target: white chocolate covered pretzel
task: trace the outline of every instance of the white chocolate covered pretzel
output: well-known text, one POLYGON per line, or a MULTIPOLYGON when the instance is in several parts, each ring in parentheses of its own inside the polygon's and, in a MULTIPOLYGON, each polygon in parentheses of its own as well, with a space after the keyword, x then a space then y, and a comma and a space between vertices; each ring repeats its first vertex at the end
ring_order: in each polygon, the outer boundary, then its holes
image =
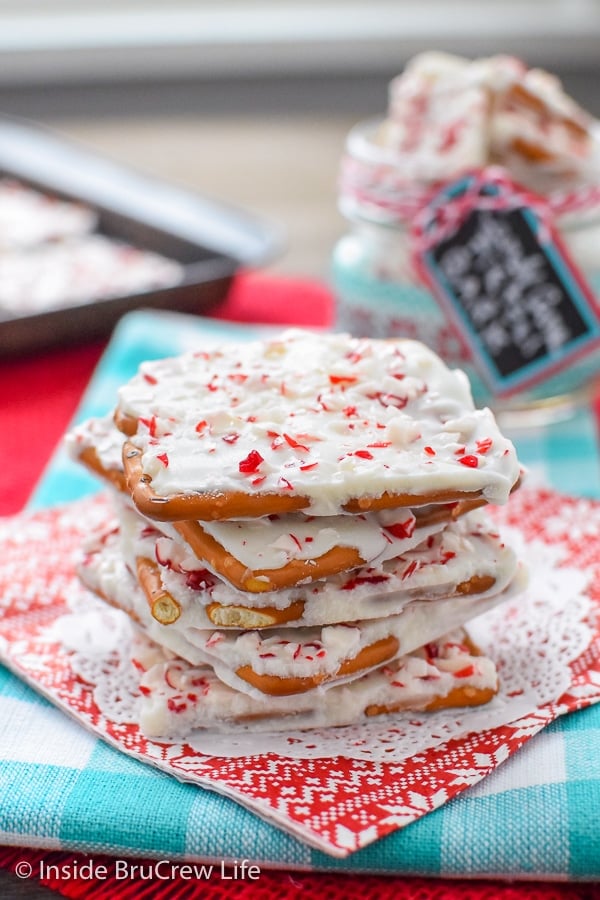
POLYGON ((520 474, 513 445, 501 435, 490 409, 475 410, 467 380, 462 372, 449 370, 437 356, 416 341, 355 339, 343 334, 314 334, 293 329, 277 340, 256 341, 144 364, 137 375, 121 389, 116 422, 130 436, 123 457, 129 490, 139 510, 152 518, 171 520, 246 518, 301 510, 315 516, 484 498, 488 502, 505 503, 520 474))
POLYGON ((497 691, 498 679, 493 662, 480 654, 463 630, 451 633, 349 684, 305 695, 259 699, 235 691, 219 680, 210 666, 193 666, 141 637, 134 649, 134 664, 140 675, 140 726, 145 734, 152 737, 187 737, 196 729, 233 730, 271 730, 341 726, 364 721, 373 716, 404 710, 417 711, 476 705, 488 702, 497 691))
MULTIPOLYGON (((422 540, 397 558, 287 589, 253 595, 234 589, 202 564, 178 541, 167 538, 127 508, 121 508, 120 531, 114 531, 110 539, 110 552, 125 559, 131 571, 136 571, 140 559, 146 560, 146 568, 154 568, 153 580, 157 593, 168 594, 179 612, 171 621, 183 614, 180 628, 210 629, 216 626, 222 628, 264 628, 284 624, 319 626, 364 619, 382 618, 399 612, 412 600, 449 597, 472 593, 499 592, 509 584, 517 570, 516 555, 479 511, 441 528, 435 525, 418 529, 422 540)), ((158 622, 168 623, 157 616, 158 622)))
POLYGON ((497 164, 506 167, 516 179, 537 190, 544 186, 564 191, 573 181, 597 180, 597 142, 594 138, 592 117, 566 94, 558 78, 540 69, 530 69, 519 59, 504 54, 472 60, 446 53, 426 52, 416 56, 389 85, 388 115, 380 130, 379 140, 396 154, 398 168, 407 178, 425 183, 445 181, 471 169, 497 164))
POLYGON ((281 696, 313 690, 319 686, 351 680, 436 638, 446 630, 460 625, 499 602, 503 597, 500 584, 479 593, 457 593, 453 598, 408 601, 400 613, 378 619, 317 627, 313 626, 244 631, 231 631, 197 628, 185 611, 170 625, 161 625, 154 618, 144 595, 118 547, 118 537, 112 532, 88 553, 81 568, 81 575, 87 585, 114 605, 126 611, 142 625, 152 639, 194 664, 211 664, 220 679, 235 689, 256 696, 263 694, 281 696))
MULTIPOLYGON (((200 563, 240 590, 255 593, 269 592, 323 579, 338 573, 391 559, 416 546, 431 534, 485 501, 472 500, 443 504, 432 504, 414 509, 402 508, 363 514, 313 517, 301 513, 228 521, 182 521, 167 523, 153 520, 161 531, 184 542, 200 563)), ((127 498, 127 493, 122 464, 123 435, 115 427, 111 417, 88 420, 68 432, 66 443, 71 456, 127 498)))

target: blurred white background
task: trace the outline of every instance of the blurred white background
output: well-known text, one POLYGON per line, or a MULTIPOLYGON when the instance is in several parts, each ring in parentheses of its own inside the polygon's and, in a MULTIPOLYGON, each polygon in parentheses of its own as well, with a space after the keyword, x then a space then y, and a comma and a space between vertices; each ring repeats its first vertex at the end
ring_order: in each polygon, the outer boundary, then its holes
POLYGON ((384 113, 388 82, 417 51, 436 48, 473 56, 508 52, 557 73, 577 100, 600 117, 600 0, 422 0, 415 2, 332 0, 323 3, 280 0, 200 0, 196 2, 139 0, 0 0, 0 113, 34 119, 123 162, 275 219, 288 231, 288 249, 272 268, 299 275, 327 277, 331 247, 345 226, 336 211, 335 181, 345 134, 357 120, 384 113))

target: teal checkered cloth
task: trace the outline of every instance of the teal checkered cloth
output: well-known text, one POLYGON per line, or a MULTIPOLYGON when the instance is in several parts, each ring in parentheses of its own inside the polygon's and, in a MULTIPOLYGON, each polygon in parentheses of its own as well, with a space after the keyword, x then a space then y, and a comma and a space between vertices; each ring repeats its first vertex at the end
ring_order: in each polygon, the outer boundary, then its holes
MULTIPOLYGON (((181 782, 113 749, 69 719, 6 670, 0 669, 0 828, 4 844, 172 859, 222 860, 247 858, 263 866, 417 875, 598 880, 600 870, 600 705, 563 717, 541 732, 492 774, 439 809, 345 859, 334 859, 309 847, 218 794, 181 782)), ((78 418, 102 414, 114 405, 117 387, 132 375, 141 360, 180 352, 202 333, 221 337, 249 335, 251 329, 157 313, 136 312, 122 320, 85 396, 78 418)), ((599 451, 594 418, 589 410, 582 410, 566 422, 546 428, 511 433, 532 479, 574 495, 600 497, 599 451)), ((30 505, 38 508, 96 491, 99 485, 59 451, 37 489, 30 505)))

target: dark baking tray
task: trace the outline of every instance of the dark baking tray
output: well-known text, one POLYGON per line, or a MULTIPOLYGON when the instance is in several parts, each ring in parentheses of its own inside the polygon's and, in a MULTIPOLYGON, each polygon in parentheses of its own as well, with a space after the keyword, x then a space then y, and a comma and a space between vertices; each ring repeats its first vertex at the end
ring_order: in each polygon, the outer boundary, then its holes
POLYGON ((60 198, 83 202, 95 210, 99 218, 97 232, 173 259, 183 265, 184 277, 174 286, 16 317, 0 310, 0 359, 48 347, 106 337, 124 313, 139 307, 167 309, 199 314, 207 313, 225 297, 233 276, 240 267, 258 267, 276 256, 282 245, 280 232, 274 225, 243 211, 159 180, 138 173, 76 145, 39 126, 0 116, 0 176, 11 176, 27 185, 60 198))

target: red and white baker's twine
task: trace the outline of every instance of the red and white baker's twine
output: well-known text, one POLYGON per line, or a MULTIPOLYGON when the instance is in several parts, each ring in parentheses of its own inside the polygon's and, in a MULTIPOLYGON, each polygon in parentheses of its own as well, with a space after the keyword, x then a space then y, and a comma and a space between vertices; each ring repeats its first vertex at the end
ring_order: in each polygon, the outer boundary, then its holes
MULTIPOLYGON (((375 164, 346 155, 342 160, 338 184, 341 206, 355 211, 357 215, 363 214, 368 220, 370 213, 385 219, 387 223, 406 227, 443 187, 445 182, 428 183, 411 181, 399 172, 392 162, 375 164)), ((568 191, 556 192, 543 197, 523 188, 518 187, 518 195, 528 206, 543 207, 546 213, 558 217, 569 213, 586 212, 597 207, 600 214, 600 185, 592 184, 568 191)), ((479 172, 504 172, 504 180, 508 182, 508 173, 499 167, 487 167, 479 172)))

